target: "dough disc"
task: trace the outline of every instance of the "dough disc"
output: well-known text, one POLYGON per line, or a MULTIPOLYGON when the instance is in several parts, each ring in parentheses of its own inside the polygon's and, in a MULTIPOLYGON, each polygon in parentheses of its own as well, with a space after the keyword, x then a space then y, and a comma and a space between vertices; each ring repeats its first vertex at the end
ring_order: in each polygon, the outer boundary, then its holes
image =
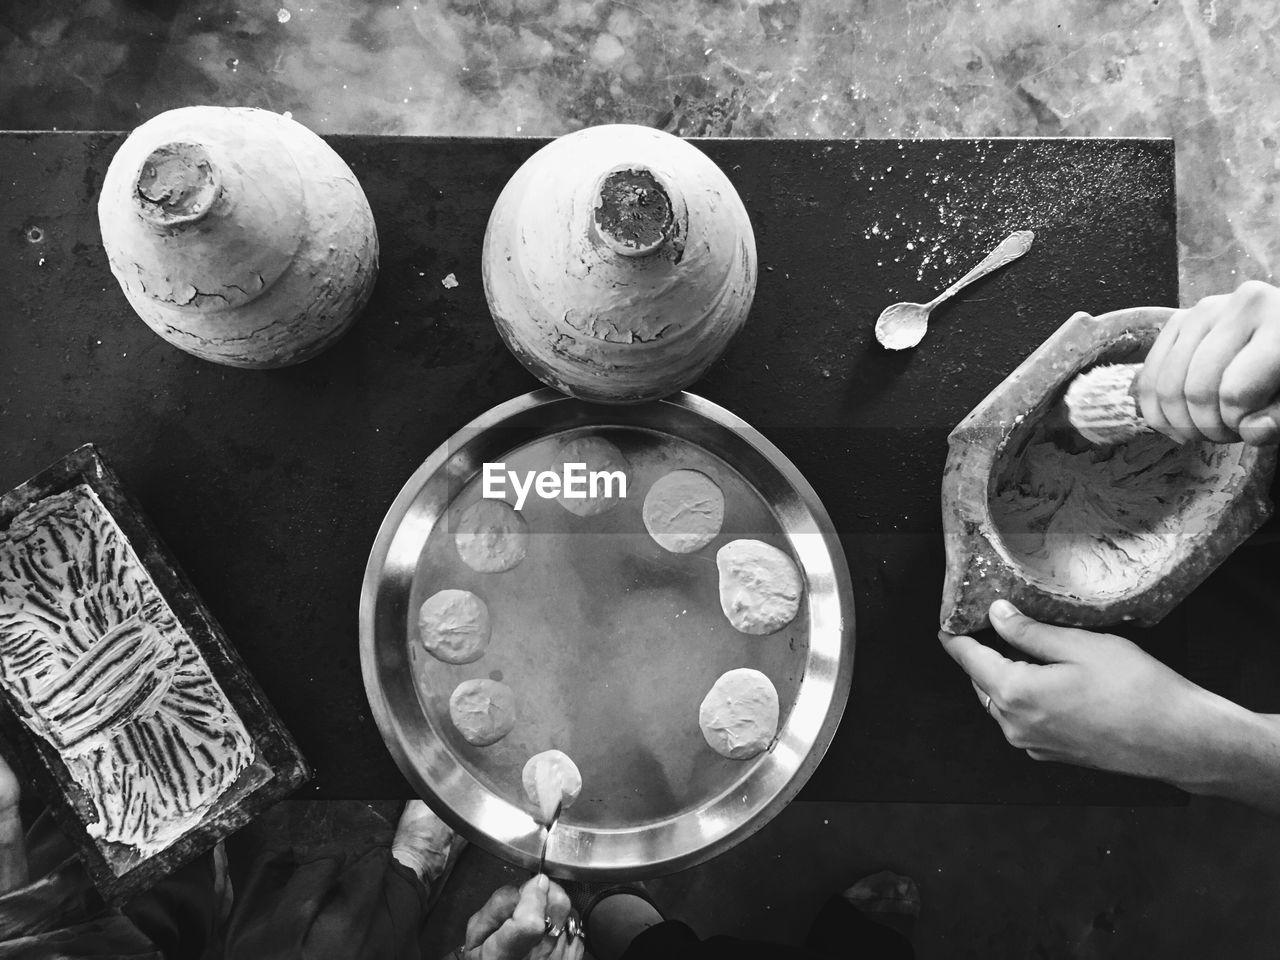
POLYGON ((522 781, 525 792, 530 801, 538 807, 543 823, 549 822, 554 813, 556 805, 563 799, 564 808, 568 808, 579 796, 582 786, 581 776, 574 762, 563 752, 552 749, 538 754, 529 759, 523 768, 522 781))
POLYGON ((557 464, 561 474, 566 463, 584 463, 587 471, 587 496, 583 498, 560 496, 557 501, 567 510, 579 516, 594 516, 604 512, 619 502, 621 498, 616 495, 621 489, 617 483, 613 483, 614 496, 591 496, 590 476, 592 472, 620 472, 629 479, 628 473, 630 464, 615 445, 601 438, 587 436, 574 438, 562 444, 557 453, 557 464))
POLYGON ((644 500, 642 515, 646 528, 654 540, 667 551, 681 554, 696 551, 711 542, 720 533, 724 515, 724 496, 718 485, 703 473, 692 470, 676 470, 661 477, 652 485, 644 500))
POLYGON ((786 553, 762 541, 738 539, 727 544, 717 552, 716 560, 719 573, 719 592, 722 609, 734 628, 743 633, 754 635, 763 635, 775 632, 790 623, 798 613, 803 586, 797 566, 786 553))
POLYGON ((481 499, 463 511, 459 518, 455 538, 458 553, 466 564, 479 572, 502 572, 513 568, 525 558, 529 531, 523 517, 504 501, 481 499))
POLYGON ((779 716, 779 703, 776 689, 767 676, 753 668, 739 668, 723 674, 715 683, 702 702, 699 713, 699 724, 705 740, 716 752, 731 759, 748 759, 767 749, 776 735, 779 716))
POLYGON ((469 743, 479 746, 488 746, 502 739, 515 727, 515 701, 513 691, 503 683, 489 679, 465 680, 457 686, 450 698, 449 707, 451 720, 460 733, 469 743))
POLYGON ((490 638, 490 622, 486 604, 476 595, 464 590, 447 589, 435 593, 421 605, 418 620, 420 640, 428 652, 441 661, 452 664, 465 664, 479 659, 484 653, 490 638))

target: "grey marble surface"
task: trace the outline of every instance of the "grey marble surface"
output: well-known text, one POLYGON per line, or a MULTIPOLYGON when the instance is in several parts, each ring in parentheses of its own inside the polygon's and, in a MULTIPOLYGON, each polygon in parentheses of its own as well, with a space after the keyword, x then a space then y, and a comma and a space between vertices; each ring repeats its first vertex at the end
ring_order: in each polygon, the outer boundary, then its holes
POLYGON ((1276 194, 1280 178, 1280 35, 1280 5, 1271 0, 724 0, 440 0, 298 4, 295 0, 47 0, 12 0, 0 9, 0 128, 128 128, 164 109, 195 103, 256 106, 286 112, 322 133, 555 135, 603 122, 635 122, 686 135, 824 137, 1168 136, 1178 147, 1182 301, 1230 289, 1247 278, 1271 279, 1280 257, 1276 194))

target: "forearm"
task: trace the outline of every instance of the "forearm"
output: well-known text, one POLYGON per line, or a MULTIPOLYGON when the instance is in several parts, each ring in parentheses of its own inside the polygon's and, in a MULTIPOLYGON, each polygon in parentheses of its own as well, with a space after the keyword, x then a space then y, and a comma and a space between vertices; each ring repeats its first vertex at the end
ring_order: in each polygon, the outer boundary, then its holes
POLYGON ((1180 787, 1196 794, 1224 797, 1280 814, 1280 716, 1254 713, 1228 700, 1209 694, 1203 698, 1195 719, 1197 731, 1181 774, 1173 779, 1180 787))

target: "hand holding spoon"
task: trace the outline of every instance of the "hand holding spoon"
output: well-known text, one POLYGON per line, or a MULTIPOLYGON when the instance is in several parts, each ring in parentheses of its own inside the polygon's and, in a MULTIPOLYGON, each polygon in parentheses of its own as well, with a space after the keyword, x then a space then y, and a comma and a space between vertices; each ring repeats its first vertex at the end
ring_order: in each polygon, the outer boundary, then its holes
POLYGON ((1015 231, 1007 237, 978 264, 927 304, 905 302, 893 304, 885 309, 876 322, 875 333, 878 341, 887 349, 898 350, 918 346, 927 330, 928 320, 932 310, 970 284, 1023 255, 1029 250, 1034 239, 1034 232, 1029 231, 1015 231))

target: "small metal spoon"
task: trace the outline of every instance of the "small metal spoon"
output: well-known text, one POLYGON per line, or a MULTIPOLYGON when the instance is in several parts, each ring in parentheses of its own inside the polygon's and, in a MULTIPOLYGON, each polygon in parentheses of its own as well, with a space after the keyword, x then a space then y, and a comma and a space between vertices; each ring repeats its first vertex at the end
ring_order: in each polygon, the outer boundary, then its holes
POLYGON ((904 302, 891 305, 883 311, 876 322, 875 331, 878 342, 887 349, 900 350, 919 345, 927 330, 928 320, 932 310, 968 285, 1025 254, 1030 248, 1034 239, 1034 232, 1029 230, 1015 232, 1009 235, 976 266, 927 304, 904 302))

